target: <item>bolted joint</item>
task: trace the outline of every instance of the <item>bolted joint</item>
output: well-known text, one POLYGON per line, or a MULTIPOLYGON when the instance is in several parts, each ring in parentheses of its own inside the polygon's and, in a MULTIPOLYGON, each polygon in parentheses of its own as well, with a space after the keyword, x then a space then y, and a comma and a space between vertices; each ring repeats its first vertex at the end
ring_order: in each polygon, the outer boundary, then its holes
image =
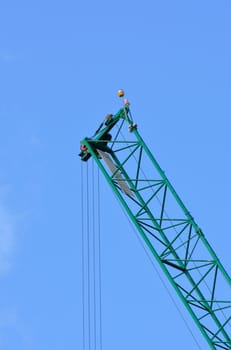
POLYGON ((204 234, 201 229, 201 228, 198 227, 196 231, 196 233, 200 236, 204 236, 204 234))
POLYGON ((137 124, 135 123, 131 124, 130 124, 128 129, 129 131, 130 132, 131 132, 135 129, 137 129, 137 124))

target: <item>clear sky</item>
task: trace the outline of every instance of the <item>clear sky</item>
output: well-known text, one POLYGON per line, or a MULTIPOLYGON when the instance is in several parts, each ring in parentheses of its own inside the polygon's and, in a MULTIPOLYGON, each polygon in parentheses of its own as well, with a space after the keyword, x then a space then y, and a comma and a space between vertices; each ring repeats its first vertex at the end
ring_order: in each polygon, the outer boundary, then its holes
MULTIPOLYGON (((82 349, 81 248, 81 217, 79 141, 93 133, 107 113, 114 113, 121 107, 115 91, 123 87, 131 103, 132 112, 141 134, 193 216, 202 228, 228 272, 231 273, 230 253, 231 237, 230 223, 231 173, 230 149, 231 107, 230 101, 231 85, 231 5, 229 0, 187 0, 100 1, 2 0, 0 6, 0 158, 0 349, 5 350, 41 350, 82 349)), ((198 349, 194 341, 140 246, 106 183, 102 177, 102 272, 103 348, 107 350, 198 349)), ((208 348, 190 320, 186 317, 202 349, 208 348)))

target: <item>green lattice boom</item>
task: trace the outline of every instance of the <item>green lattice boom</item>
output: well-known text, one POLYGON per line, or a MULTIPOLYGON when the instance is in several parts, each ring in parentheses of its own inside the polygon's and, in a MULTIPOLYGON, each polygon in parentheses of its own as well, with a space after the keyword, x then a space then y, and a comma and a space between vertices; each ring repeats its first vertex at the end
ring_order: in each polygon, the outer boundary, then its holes
POLYGON ((211 349, 231 349, 231 340, 230 336, 231 328, 231 297, 230 292, 231 280, 202 231, 179 197, 140 135, 132 119, 128 104, 116 114, 107 119, 106 123, 99 128, 93 137, 82 139, 81 144, 82 150, 80 154, 82 160, 87 161, 90 157, 94 159, 134 225, 155 258, 208 343, 211 349), (115 167, 113 173, 105 162, 103 154, 108 155, 115 167), (129 189, 126 194, 124 187, 129 189))

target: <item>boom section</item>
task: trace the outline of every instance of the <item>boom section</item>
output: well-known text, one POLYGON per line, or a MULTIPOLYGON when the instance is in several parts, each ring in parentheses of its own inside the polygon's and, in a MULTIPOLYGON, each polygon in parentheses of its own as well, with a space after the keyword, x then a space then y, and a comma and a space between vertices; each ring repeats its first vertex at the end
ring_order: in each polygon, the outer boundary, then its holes
POLYGON ((116 114, 110 117, 92 138, 86 138, 81 141, 81 159, 85 161, 92 157, 98 166, 150 251, 161 267, 166 276, 208 343, 211 349, 231 349, 231 279, 201 230, 190 213, 185 206, 151 152, 140 135, 130 113, 129 105, 124 107, 116 114))

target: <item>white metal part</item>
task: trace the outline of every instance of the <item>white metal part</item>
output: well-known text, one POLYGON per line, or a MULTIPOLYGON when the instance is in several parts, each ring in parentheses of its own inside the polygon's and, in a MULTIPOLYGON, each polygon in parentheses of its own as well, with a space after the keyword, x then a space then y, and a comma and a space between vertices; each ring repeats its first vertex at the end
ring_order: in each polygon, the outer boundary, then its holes
POLYGON ((108 153, 102 151, 97 149, 97 151, 100 156, 105 162, 108 167, 114 176, 118 181, 117 182, 122 191, 123 192, 128 195, 128 196, 133 197, 133 193, 129 187, 126 181, 118 170, 116 166, 108 153))

